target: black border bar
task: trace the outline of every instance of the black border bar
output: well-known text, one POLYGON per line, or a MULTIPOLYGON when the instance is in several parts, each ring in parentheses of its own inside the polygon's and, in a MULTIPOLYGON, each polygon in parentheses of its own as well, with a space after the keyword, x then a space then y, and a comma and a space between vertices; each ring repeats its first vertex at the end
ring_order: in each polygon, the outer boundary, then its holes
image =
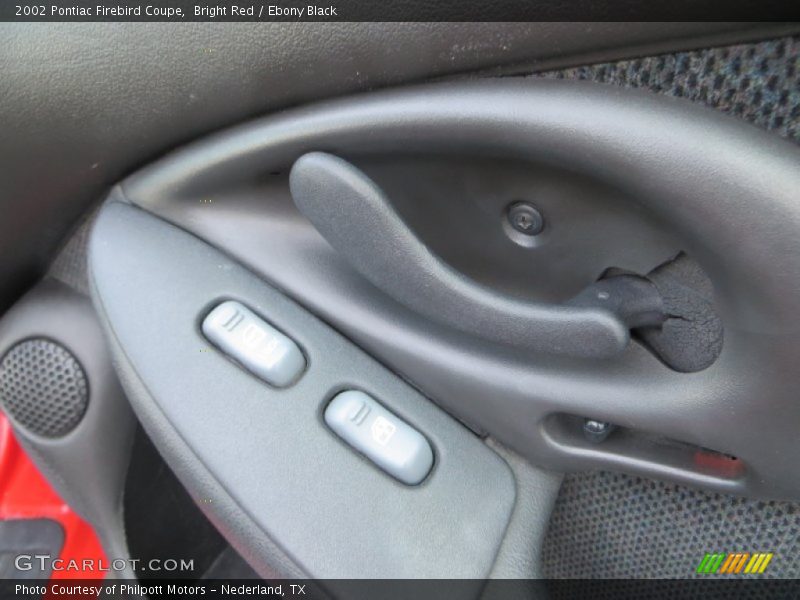
POLYGON ((605 22, 656 21, 670 22, 689 21, 742 21, 773 22, 800 21, 800 2, 795 0, 629 0, 304 0, 65 0, 1 0, 0 5, 0 21, 15 22, 325 22, 345 21, 356 22, 477 22, 570 21, 605 22))
POLYGON ((134 580, 64 579, 57 581, 13 579, 0 579, 0 597, 6 600, 27 599, 49 598, 94 599, 101 597, 110 600, 131 598, 146 593, 151 600, 175 600, 189 598, 220 599, 233 597, 259 599, 284 598, 288 600, 321 600, 330 598, 398 600, 402 599, 429 600, 453 599, 510 600, 615 599, 689 599, 708 600, 715 599, 734 600, 739 598, 794 599, 800 596, 800 580, 768 580, 750 576, 736 576, 732 578, 710 577, 698 579, 674 580, 424 580, 232 580, 207 579, 199 580, 165 579, 134 580), (102 593, 98 597, 98 587, 102 587, 102 593))

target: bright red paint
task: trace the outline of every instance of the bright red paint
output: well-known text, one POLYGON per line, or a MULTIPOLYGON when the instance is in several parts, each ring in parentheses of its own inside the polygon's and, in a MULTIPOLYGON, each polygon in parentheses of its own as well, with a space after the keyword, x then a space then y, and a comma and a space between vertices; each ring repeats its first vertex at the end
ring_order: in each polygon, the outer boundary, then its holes
MULTIPOLYGON (((59 557, 64 560, 64 564, 73 559, 82 567, 84 559, 92 559, 94 565, 107 564, 105 554, 91 526, 80 518, 55 492, 26 454, 15 438, 7 418, 0 412, 0 519, 50 518, 60 523, 65 535, 64 544, 59 557)), ((72 571, 63 570, 53 572, 50 580, 81 579, 103 579, 106 573, 95 569, 72 571)))

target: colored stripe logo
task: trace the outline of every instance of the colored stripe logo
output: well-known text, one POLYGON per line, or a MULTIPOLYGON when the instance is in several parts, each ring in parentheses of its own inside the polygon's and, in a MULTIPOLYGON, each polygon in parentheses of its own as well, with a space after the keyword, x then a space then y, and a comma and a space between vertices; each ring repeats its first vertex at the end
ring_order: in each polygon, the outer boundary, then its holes
POLYGON ((773 557, 773 553, 706 553, 704 557, 697 568, 696 573, 701 574, 763 574, 773 557))

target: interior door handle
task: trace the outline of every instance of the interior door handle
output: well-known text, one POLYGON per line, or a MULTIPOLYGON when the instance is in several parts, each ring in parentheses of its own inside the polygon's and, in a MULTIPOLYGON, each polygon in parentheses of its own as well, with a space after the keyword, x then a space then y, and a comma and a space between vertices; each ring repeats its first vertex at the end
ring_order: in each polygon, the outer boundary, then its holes
MULTIPOLYGON (((800 498, 797 424, 800 420, 797 389, 800 384, 797 307, 800 303, 800 262, 798 256, 800 149, 746 123, 673 98, 588 83, 507 78, 423 86, 344 99, 271 116, 179 151, 127 179, 120 188, 129 201, 214 244, 289 295, 462 420, 490 434, 537 463, 556 469, 610 468, 721 491, 784 498, 800 498), (376 210, 360 198, 335 198, 336 178, 306 177, 301 170, 324 162, 303 157, 291 178, 284 175, 303 153, 330 147, 376 178, 412 232, 459 274, 490 287, 494 281, 549 310, 573 310, 561 304, 602 272, 638 272, 660 290, 667 318, 661 327, 634 329, 627 350, 610 360, 556 359, 462 333, 413 312, 360 275, 345 261, 347 249, 325 232, 335 251, 294 208, 294 200, 323 233, 339 219, 374 221, 376 210), (468 244, 470 227, 487 242, 503 244, 502 208, 516 199, 532 199, 546 210, 553 237, 529 252, 510 247, 481 256, 478 245, 468 244), (486 270, 516 257, 544 270, 556 240, 558 252, 567 252, 578 238, 569 227, 601 216, 606 220, 577 231, 599 234, 564 259, 565 265, 581 265, 592 251, 601 259, 553 294, 546 288, 551 270, 527 284, 511 277, 537 275, 533 268, 506 269, 499 278, 486 270), (744 471, 716 470, 696 461, 696 451, 705 449, 739 459, 744 471), (616 424, 619 429, 601 444, 590 444, 583 434, 583 417, 616 424), (470 211, 457 232, 446 231, 448 210, 456 205, 470 211), (553 210, 571 202, 575 191, 586 199, 556 222, 553 210), (626 260, 643 248, 653 248, 646 261, 626 260), (318 217, 308 205, 331 202, 318 217), (480 229, 489 208, 497 219, 480 229), (632 233, 631 244, 617 237, 632 233)), ((353 230, 354 241, 392 248, 392 257, 379 262, 385 279, 400 279, 402 270, 423 267, 399 260, 407 240, 393 240, 383 231, 353 230)), ((487 327, 463 314, 451 316, 457 328, 487 327)), ((579 350, 563 331, 553 339, 579 350)), ((108 278, 118 282, 125 267, 116 266, 108 278)), ((408 295, 433 294, 417 286, 408 295)), ((365 181, 359 175, 344 189, 365 181)))
POLYGON ((500 294, 467 278, 430 251, 407 226, 378 185, 359 169, 341 158, 322 152, 311 152, 296 160, 290 174, 290 188, 295 204, 327 240, 359 272, 376 286, 403 304, 429 318, 490 341, 510 344, 536 351, 591 358, 611 357, 623 351, 630 341, 630 328, 659 324, 665 319, 662 299, 656 288, 643 277, 620 276, 598 282, 563 304, 543 304, 524 301, 500 294))

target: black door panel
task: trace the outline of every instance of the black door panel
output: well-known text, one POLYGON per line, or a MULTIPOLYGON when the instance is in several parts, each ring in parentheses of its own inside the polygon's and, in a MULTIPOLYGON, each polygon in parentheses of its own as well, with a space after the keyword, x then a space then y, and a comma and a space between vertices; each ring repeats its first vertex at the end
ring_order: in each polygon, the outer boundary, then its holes
MULTIPOLYGON (((0 200, 9 219, 0 219, 0 309, 9 305, 49 267, 48 276, 0 320, 0 399, 27 451, 79 513, 94 524, 110 557, 192 555, 200 567, 189 577, 464 578, 451 592, 460 598, 491 594, 485 578, 596 577, 695 577, 704 552, 775 552, 767 577, 796 575, 796 500, 800 499, 797 307, 800 303, 800 43, 796 24, 707 23, 117 24, 0 25, 0 72, 3 76, 0 200), (65 355, 82 386, 52 412, 52 388, 39 404, 15 397, 19 378, 44 385, 58 374, 36 358, 65 355), (65 433, 37 420, 66 414, 77 396, 82 400, 65 433), (270 379, 294 344, 292 377, 270 379)), ((379 590, 325 580, 322 592, 341 597, 380 596, 379 590)), ((172 576, 128 569, 121 575, 145 580, 172 576)))

